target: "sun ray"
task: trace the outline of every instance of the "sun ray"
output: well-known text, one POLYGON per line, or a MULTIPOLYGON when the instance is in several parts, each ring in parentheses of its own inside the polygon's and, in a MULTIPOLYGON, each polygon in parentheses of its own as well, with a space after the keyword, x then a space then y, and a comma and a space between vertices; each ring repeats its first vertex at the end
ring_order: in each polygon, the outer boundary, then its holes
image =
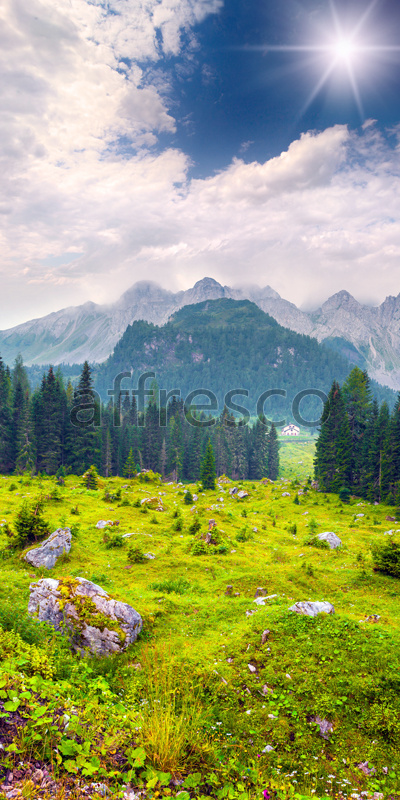
POLYGON ((337 63, 333 62, 329 64, 325 72, 317 83, 313 90, 307 99, 300 113, 300 118, 303 116, 319 93, 329 78, 334 69, 337 63))
POLYGON ((354 98, 361 118, 362 119, 364 118, 364 114, 362 102, 359 90, 353 68, 351 62, 347 63, 347 68, 351 86, 353 91, 354 98))

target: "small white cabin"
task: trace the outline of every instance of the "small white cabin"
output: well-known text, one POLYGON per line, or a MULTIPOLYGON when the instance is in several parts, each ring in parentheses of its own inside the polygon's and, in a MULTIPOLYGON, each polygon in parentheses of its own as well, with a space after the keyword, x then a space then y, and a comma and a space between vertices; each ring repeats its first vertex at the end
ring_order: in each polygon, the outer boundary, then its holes
POLYGON ((281 435, 286 436, 296 436, 300 435, 300 428, 297 426, 291 423, 290 423, 284 427, 281 431, 281 435))

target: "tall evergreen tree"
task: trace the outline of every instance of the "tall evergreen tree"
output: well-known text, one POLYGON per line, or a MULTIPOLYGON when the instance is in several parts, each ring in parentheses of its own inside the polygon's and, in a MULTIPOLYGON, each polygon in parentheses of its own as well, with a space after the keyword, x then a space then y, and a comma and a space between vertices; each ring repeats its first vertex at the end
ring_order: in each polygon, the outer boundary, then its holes
POLYGON ((273 481, 277 480, 279 473, 279 447, 278 436, 276 428, 272 421, 270 430, 268 434, 268 478, 273 481))
POLYGON ((208 489, 213 490, 216 488, 216 479, 215 458, 213 449, 211 439, 208 439, 204 460, 201 465, 200 476, 204 491, 208 489))
POLYGON ((349 487, 351 476, 351 434, 348 420, 339 384, 334 381, 323 410, 320 433, 316 445, 316 452, 314 464, 315 468, 315 476, 323 490, 337 492, 343 487, 349 487))

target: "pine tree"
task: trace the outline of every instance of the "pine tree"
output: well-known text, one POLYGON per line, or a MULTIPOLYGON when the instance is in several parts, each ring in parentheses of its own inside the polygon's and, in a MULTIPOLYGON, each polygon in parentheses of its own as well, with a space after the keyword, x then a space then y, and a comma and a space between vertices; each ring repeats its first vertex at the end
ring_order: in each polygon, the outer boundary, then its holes
POLYGON ((351 434, 348 420, 339 384, 334 381, 323 410, 320 433, 316 445, 316 453, 314 462, 315 470, 315 476, 323 490, 337 492, 343 487, 350 488, 351 472, 351 434))
POLYGON ((216 488, 216 479, 215 458, 213 449, 211 439, 208 439, 204 460, 201 465, 200 476, 204 491, 208 489, 213 490, 216 488))
POLYGON ((77 388, 74 393, 73 406, 71 413, 71 424, 70 464, 74 472, 78 474, 88 468, 90 464, 95 464, 97 468, 101 468, 101 434, 100 423, 101 413, 96 393, 94 391, 90 365, 85 361, 77 388))
POLYGON ((0 473, 9 473, 13 467, 12 421, 11 400, 11 383, 9 371, 4 365, 0 356, 0 473))
POLYGON ((124 476, 130 479, 136 475, 136 470, 135 461, 132 448, 131 448, 127 459, 124 466, 123 472, 124 476))
POLYGON ((274 423, 272 422, 270 430, 268 434, 268 478, 273 481, 277 480, 279 473, 279 445, 277 432, 274 423))

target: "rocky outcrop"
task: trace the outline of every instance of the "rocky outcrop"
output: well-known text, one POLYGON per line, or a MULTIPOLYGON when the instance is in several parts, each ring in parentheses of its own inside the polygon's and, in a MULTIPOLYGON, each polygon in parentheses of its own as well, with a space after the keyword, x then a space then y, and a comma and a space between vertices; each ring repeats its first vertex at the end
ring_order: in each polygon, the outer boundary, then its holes
POLYGON ((289 610, 294 612, 298 614, 306 615, 314 617, 321 613, 334 614, 335 612, 334 606, 330 603, 325 601, 299 601, 294 604, 289 610))
POLYGON ((28 607, 29 614, 51 625, 55 630, 64 632, 69 636, 72 648, 77 652, 88 652, 99 655, 121 652, 129 645, 135 641, 142 628, 142 619, 138 612, 129 605, 109 597, 108 593, 99 586, 83 578, 57 579, 44 578, 30 585, 30 597, 28 607))
POLYGON ((52 569, 55 565, 59 557, 65 553, 70 553, 72 536, 69 528, 60 528, 53 532, 47 539, 43 541, 39 547, 29 550, 24 556, 24 560, 36 568, 41 568, 52 569))

